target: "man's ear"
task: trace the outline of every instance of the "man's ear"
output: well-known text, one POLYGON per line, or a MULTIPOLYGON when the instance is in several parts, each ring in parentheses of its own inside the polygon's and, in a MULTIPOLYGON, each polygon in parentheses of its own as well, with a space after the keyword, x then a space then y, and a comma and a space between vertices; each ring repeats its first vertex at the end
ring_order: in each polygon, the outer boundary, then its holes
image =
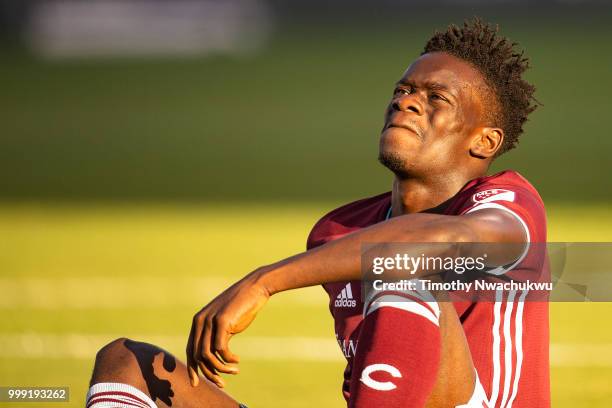
POLYGON ((470 145, 470 155, 481 158, 488 158, 493 157, 503 144, 504 136, 503 130, 499 128, 485 127, 479 127, 474 131, 470 145))

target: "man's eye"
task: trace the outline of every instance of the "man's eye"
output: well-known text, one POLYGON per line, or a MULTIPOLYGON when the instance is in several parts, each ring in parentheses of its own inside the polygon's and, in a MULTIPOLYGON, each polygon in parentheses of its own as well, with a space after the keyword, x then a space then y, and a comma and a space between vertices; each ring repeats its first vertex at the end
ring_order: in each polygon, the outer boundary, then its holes
POLYGON ((430 99, 435 100, 444 100, 444 99, 441 95, 434 93, 430 95, 430 99))
POLYGON ((396 88, 394 92, 395 95, 408 95, 412 92, 411 91, 410 89, 402 88, 396 88))

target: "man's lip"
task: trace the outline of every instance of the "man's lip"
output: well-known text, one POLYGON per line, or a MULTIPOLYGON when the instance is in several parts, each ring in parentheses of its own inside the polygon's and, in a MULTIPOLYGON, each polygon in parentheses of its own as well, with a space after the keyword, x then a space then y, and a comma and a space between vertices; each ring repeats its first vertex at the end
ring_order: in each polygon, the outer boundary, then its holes
POLYGON ((414 133, 419 136, 421 136, 420 135, 417 130, 413 127, 403 124, 402 124, 391 123, 387 125, 387 128, 391 128, 394 127, 406 129, 414 133))

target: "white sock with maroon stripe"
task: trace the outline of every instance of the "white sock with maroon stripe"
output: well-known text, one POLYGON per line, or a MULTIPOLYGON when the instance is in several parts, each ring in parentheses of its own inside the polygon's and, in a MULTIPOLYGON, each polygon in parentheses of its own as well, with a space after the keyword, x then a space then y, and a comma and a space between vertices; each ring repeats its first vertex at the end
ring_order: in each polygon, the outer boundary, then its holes
POLYGON ((128 384, 120 383, 98 383, 91 386, 87 394, 86 401, 86 408, 157 408, 157 405, 152 401, 150 397, 140 390, 135 387, 128 384))

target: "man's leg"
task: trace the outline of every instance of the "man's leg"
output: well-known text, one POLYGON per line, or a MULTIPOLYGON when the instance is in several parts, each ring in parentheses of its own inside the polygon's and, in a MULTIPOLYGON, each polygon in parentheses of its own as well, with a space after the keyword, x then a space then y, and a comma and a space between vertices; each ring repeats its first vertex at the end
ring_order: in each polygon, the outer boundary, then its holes
POLYGON ((86 404, 88 408, 98 408, 111 406, 130 408, 149 408, 152 402, 158 407, 188 408, 192 407, 205 408, 209 407, 222 408, 236 408, 241 405, 211 382, 201 377, 199 386, 191 387, 186 366, 169 353, 153 345, 122 338, 110 343, 101 349, 97 354, 86 404))
POLYGON ((453 305, 449 302, 437 302, 429 292, 378 293, 373 300, 367 304, 352 371, 349 407, 356 408, 378 406, 427 407, 431 408, 450 407, 467 403, 474 391, 476 377, 467 341, 453 305))
MULTIPOLYGON (((426 407, 431 408, 460 406, 467 403, 475 392, 475 388, 480 385, 477 377, 471 354, 464 331, 453 304, 449 301, 439 302, 440 311, 440 328, 441 340, 440 349, 441 357, 435 386, 429 397, 426 407)), ((477 407, 483 407, 480 403, 477 407)))

